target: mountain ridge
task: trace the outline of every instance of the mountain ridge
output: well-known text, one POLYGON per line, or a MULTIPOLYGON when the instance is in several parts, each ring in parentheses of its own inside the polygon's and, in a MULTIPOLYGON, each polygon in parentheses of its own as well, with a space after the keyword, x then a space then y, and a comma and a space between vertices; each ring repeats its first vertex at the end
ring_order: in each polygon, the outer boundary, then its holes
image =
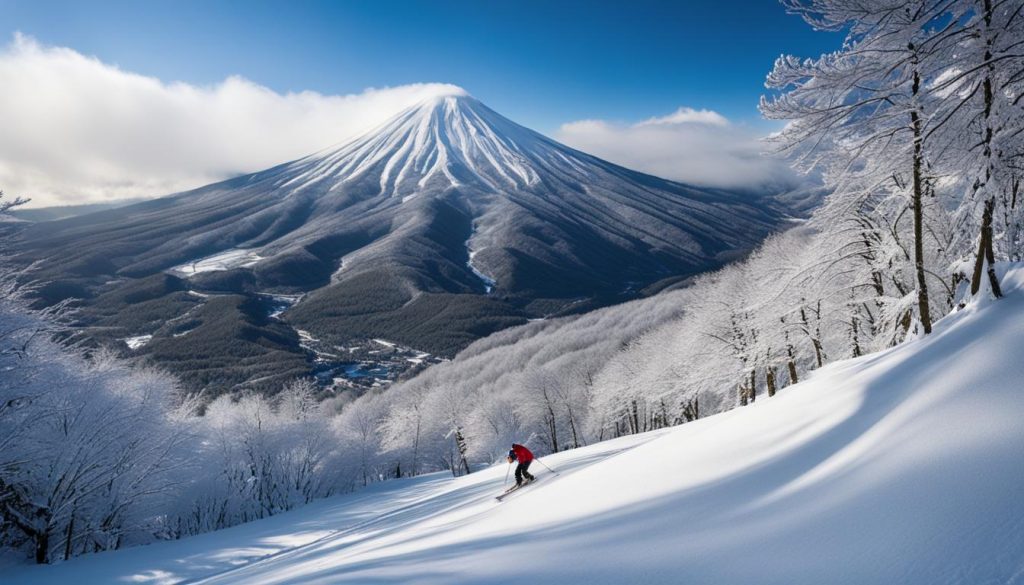
MULTIPOLYGON (((421 101, 364 135, 291 162, 190 191, 122 208, 24 228, 21 255, 28 260, 48 259, 46 303, 73 296, 88 300, 104 295, 112 280, 146 280, 165 272, 185 281, 184 288, 199 292, 301 294, 303 299, 279 318, 337 345, 349 339, 380 337, 448 357, 476 339, 509 326, 636 298, 646 289, 714 268, 752 248, 787 217, 784 207, 768 197, 698 188, 633 171, 568 147, 505 118, 466 93, 456 91, 421 101), (236 258, 238 262, 205 262, 218 268, 189 273, 180 269, 218 256, 236 258)), ((111 316, 103 325, 125 328, 125 335, 149 335, 153 323, 120 324, 111 316)))

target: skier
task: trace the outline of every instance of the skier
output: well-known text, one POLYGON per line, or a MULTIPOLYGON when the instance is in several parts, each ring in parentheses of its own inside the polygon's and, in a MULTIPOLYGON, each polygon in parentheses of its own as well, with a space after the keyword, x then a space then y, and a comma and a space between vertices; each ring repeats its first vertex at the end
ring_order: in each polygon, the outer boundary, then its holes
POLYGON ((525 478, 527 483, 535 479, 533 475, 528 472, 528 468, 533 460, 534 456, 531 451, 524 446, 517 444, 513 444, 508 454, 508 461, 510 464, 514 461, 518 460, 518 464, 515 470, 516 487, 522 486, 525 478))

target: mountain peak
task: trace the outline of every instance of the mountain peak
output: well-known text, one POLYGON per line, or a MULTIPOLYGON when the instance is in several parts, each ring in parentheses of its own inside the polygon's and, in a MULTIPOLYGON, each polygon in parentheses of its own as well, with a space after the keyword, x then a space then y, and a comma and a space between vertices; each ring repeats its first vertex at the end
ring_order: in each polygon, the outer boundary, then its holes
POLYGON ((437 93, 404 110, 382 125, 346 144, 297 161, 288 167, 288 178, 279 185, 297 191, 330 183, 330 191, 372 177, 379 180, 380 194, 410 199, 428 187, 480 188, 490 192, 525 188, 536 183, 544 173, 573 171, 565 162, 579 154, 505 118, 457 86, 451 86, 451 91, 437 93), (553 164, 564 168, 550 168, 553 164))
POLYGON ((422 100, 419 105, 442 102, 450 98, 457 100, 465 98, 474 99, 468 91, 459 86, 451 84, 438 84, 432 87, 435 91, 422 100))

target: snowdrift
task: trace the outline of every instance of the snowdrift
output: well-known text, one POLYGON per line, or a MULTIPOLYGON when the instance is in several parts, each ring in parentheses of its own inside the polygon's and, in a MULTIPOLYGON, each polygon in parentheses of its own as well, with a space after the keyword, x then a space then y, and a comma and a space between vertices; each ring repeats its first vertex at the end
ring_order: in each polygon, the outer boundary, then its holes
POLYGON ((540 482, 496 503, 506 469, 504 464, 458 479, 437 475, 376 485, 355 494, 333 498, 281 516, 185 540, 90 556, 51 567, 23 567, 6 571, 2 583, 380 584, 421 583, 752 584, 1024 583, 1024 267, 1014 267, 1005 274, 1006 300, 976 302, 940 322, 934 335, 879 354, 832 364, 773 398, 672 429, 610 441, 542 459, 560 474, 554 475, 535 463, 540 482))

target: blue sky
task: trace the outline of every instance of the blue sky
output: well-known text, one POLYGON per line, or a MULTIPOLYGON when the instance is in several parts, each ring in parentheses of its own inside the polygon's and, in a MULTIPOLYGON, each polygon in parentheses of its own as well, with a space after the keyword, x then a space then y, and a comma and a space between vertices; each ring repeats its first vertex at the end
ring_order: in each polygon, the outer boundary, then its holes
POLYGON ((762 120, 756 109, 765 76, 780 53, 813 56, 839 48, 842 35, 815 31, 772 0, 627 0, 616 2, 568 0, 298 1, 138 1, 0 0, 0 159, 0 188, 32 199, 35 206, 160 196, 273 166, 352 139, 441 88, 427 82, 459 85, 503 115, 578 149, 637 170, 696 185, 721 188, 776 189, 796 181, 786 162, 766 156, 761 137, 779 126, 762 120))
POLYGON ((65 46, 128 70, 166 80, 212 85, 235 73, 278 91, 313 90, 324 93, 353 93, 368 87, 435 81, 459 84, 498 111, 547 133, 565 121, 593 118, 626 121, 667 114, 681 106, 713 109, 740 123, 760 125, 756 107, 765 75, 780 52, 812 57, 839 46, 839 35, 815 31, 771 0, 628 1, 624 2, 542 1, 490 2, 486 1, 242 2, 57 2, 0 0, 0 32, 8 39, 18 30, 50 46, 65 46))

